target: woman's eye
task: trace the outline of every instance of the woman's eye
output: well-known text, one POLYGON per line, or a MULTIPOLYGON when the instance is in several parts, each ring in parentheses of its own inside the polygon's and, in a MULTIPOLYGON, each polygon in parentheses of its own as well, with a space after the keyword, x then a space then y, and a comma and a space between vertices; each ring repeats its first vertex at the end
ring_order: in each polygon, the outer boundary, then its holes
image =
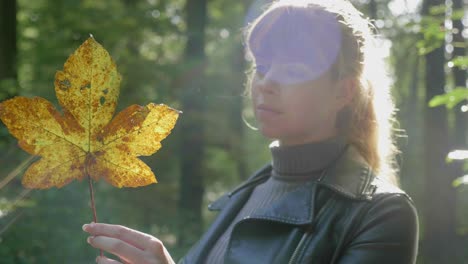
POLYGON ((302 75, 302 73, 301 72, 296 70, 297 69, 289 69, 285 72, 286 74, 286 76, 294 78, 297 77, 301 77, 302 75))
POLYGON ((302 78, 306 77, 308 73, 307 73, 305 69, 300 68, 296 67, 290 67, 292 68, 288 68, 288 70, 286 72, 287 76, 295 78, 302 78))
POLYGON ((269 67, 266 65, 256 65, 255 69, 257 74, 261 76, 265 75, 267 72, 269 67))

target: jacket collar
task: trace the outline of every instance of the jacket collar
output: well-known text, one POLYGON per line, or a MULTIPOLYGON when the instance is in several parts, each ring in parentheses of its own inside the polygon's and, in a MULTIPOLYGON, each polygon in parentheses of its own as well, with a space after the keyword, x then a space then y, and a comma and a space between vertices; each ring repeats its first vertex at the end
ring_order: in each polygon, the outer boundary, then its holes
POLYGON ((358 200, 369 200, 371 196, 375 191, 375 187, 372 183, 375 177, 373 171, 363 157, 354 146, 348 145, 341 157, 337 160, 335 164, 325 171, 325 175, 319 180, 318 184, 326 187, 347 198, 358 200))
MULTIPOLYGON (((350 199, 357 200, 368 200, 376 188, 372 184, 374 177, 372 171, 357 150, 352 146, 347 146, 342 155, 331 165, 317 181, 310 181, 291 192, 269 206, 256 211, 251 217, 261 219, 270 220, 299 225, 309 223, 314 219, 314 211, 316 189, 322 187, 327 188, 337 194, 350 199)), ((239 192, 250 192, 259 184, 267 180, 271 173, 272 165, 267 165, 256 173, 246 182, 226 195, 209 205, 209 210, 220 210, 230 201, 232 196, 239 192)))

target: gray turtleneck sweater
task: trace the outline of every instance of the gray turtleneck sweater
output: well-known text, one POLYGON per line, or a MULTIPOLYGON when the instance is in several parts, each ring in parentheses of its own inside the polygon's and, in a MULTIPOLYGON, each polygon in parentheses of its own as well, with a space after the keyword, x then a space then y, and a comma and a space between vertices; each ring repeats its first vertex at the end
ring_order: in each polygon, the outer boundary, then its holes
POLYGON ((266 181, 255 188, 250 197, 233 221, 223 234, 219 238, 207 257, 206 262, 209 264, 222 263, 233 226, 242 219, 250 215, 260 208, 264 208, 275 201, 279 199, 289 192, 300 186, 305 182, 318 179, 325 168, 338 158, 339 154, 343 151, 345 144, 344 140, 340 138, 334 138, 326 141, 301 145, 291 146, 276 146, 272 144, 270 148, 272 156, 272 166, 273 168, 271 177, 266 181))

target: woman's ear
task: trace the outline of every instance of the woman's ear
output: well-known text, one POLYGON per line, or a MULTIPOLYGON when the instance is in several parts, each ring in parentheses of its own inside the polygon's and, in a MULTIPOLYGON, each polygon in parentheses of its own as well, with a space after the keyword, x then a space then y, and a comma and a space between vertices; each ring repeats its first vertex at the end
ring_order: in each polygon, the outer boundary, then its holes
POLYGON ((336 101, 338 109, 341 109, 351 104, 351 102, 355 96, 358 89, 357 88, 357 80, 354 78, 345 78, 338 81, 337 82, 336 97, 336 101))

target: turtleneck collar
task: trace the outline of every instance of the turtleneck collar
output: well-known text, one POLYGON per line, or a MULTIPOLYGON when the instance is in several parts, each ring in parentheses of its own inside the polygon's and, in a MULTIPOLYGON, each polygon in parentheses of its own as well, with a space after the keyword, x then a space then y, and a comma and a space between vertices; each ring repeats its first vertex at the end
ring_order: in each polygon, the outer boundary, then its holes
POLYGON ((336 137, 324 141, 292 146, 279 146, 273 143, 270 145, 270 149, 272 156, 272 165, 273 169, 272 173, 272 177, 279 180, 288 181, 305 181, 314 178, 319 177, 324 169, 340 156, 344 149, 347 141, 342 137, 336 137))

